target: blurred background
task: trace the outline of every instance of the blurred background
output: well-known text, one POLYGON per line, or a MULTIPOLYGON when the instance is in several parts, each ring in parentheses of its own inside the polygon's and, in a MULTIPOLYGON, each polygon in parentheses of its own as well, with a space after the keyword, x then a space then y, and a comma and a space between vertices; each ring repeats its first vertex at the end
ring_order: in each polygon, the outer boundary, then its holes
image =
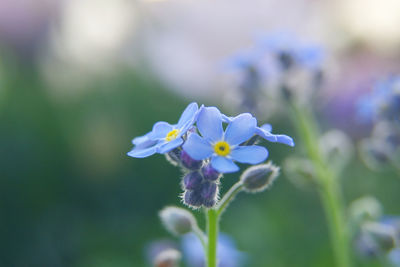
MULTIPOLYGON (((289 30, 304 39, 323 45, 327 59, 327 83, 315 108, 325 130, 337 128, 347 133, 355 145, 370 134, 371 127, 360 123, 355 114, 355 104, 360 95, 371 90, 373 81, 400 70, 400 1, 396 0, 234 0, 1 0, 0 6, 0 266, 75 266, 80 267, 147 266, 145 247, 153 240, 170 237, 160 224, 157 213, 165 205, 182 205, 178 196, 181 192, 179 170, 169 165, 161 155, 139 160, 127 157, 126 153, 132 148, 131 138, 147 133, 156 121, 163 120, 174 123, 190 101, 218 106, 230 116, 239 112, 231 102, 233 93, 223 62, 234 53, 251 45, 257 35, 279 30, 289 30)), ((235 239, 239 250, 246 252, 249 259, 246 266, 262 267, 307 266, 334 266, 324 217, 317 194, 312 190, 299 190, 282 174, 271 191, 258 195, 240 195, 224 215, 220 227, 235 239)), ((384 205, 386 214, 399 214, 399 179, 393 169, 374 172, 368 170, 356 154, 343 173, 343 188, 346 202, 367 194, 376 196, 384 205)), ((268 144, 271 159, 278 165, 301 148, 301 143, 293 149, 279 144, 268 144)), ((293 127, 281 112, 267 116, 276 133, 285 133, 296 138, 293 127)), ((236 174, 223 177, 223 191, 237 179, 236 174)), ((358 266, 381 266, 377 263, 358 259, 358 266)), ((202 214, 198 212, 199 223, 204 226, 202 214)))

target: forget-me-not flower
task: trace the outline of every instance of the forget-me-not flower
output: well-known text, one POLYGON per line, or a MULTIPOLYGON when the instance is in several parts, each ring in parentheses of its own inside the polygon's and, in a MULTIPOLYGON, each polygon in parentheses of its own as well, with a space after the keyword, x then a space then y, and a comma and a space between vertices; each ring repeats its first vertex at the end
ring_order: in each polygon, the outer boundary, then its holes
POLYGON ((161 121, 154 124, 152 131, 143 136, 137 137, 131 141, 135 146, 128 154, 129 156, 137 158, 142 158, 147 157, 156 153, 164 154, 182 145, 184 141, 183 136, 192 127, 196 120, 199 110, 197 103, 190 103, 186 108, 182 114, 177 124, 172 125, 166 122, 161 121))
POLYGON ((191 133, 182 148, 195 160, 203 160, 211 158, 211 164, 214 169, 221 173, 237 172, 240 168, 233 161, 237 161, 241 163, 257 164, 265 160, 268 156, 268 152, 266 148, 259 146, 242 146, 240 145, 252 137, 256 131, 257 121, 250 113, 244 113, 237 116, 229 123, 224 133, 223 124, 223 118, 219 110, 214 107, 208 107, 202 109, 198 115, 197 124, 198 129, 202 136, 200 136, 196 133, 191 133))
POLYGON ((377 82, 374 87, 372 92, 368 95, 361 98, 358 104, 358 111, 361 118, 367 121, 371 121, 379 119, 386 119, 386 120, 399 122, 400 114, 400 76, 393 76, 384 80, 377 82))

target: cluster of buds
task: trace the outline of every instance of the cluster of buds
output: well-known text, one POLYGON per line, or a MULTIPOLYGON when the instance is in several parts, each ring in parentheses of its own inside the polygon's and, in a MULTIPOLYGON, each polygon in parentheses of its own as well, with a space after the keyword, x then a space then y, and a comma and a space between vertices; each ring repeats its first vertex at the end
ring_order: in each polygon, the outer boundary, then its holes
POLYGON ((219 188, 218 187, 220 177, 221 178, 222 174, 218 172, 207 161, 193 160, 184 150, 176 149, 167 154, 167 159, 173 164, 181 167, 184 174, 182 181, 182 189, 185 191, 182 195, 183 202, 187 205, 193 208, 199 208, 203 206, 209 208, 214 207, 217 201, 219 188))

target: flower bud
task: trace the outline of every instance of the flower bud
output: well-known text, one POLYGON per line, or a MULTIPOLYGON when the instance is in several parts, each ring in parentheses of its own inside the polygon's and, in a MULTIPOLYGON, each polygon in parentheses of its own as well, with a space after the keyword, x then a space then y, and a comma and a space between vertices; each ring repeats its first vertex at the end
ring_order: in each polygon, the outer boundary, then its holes
POLYGON ((182 235, 191 232, 197 225, 196 221, 193 215, 188 211, 184 209, 170 206, 165 208, 160 211, 159 215, 164 225, 168 231, 175 235, 182 235))
POLYGON ((243 184, 245 191, 254 193, 256 192, 260 192, 270 187, 275 180, 279 174, 279 167, 276 166, 269 162, 270 163, 253 166, 244 171, 240 178, 243 184))
POLYGON ((306 158, 296 157, 288 157, 285 161, 283 170, 290 181, 296 186, 301 189, 314 189, 318 184, 316 177, 315 170, 314 166, 310 160, 306 158))
POLYGON ((216 181, 219 177, 220 179, 221 174, 212 167, 211 164, 207 164, 206 166, 202 167, 201 171, 204 177, 204 179, 211 181, 216 181))
POLYGON ((202 184, 202 185, 200 194, 202 198, 202 203, 205 207, 209 208, 213 207, 216 203, 217 191, 217 184, 213 182, 206 182, 202 184))
POLYGON ((154 260, 154 267, 178 267, 179 262, 181 259, 181 254, 178 250, 174 249, 168 249, 159 253, 155 259, 154 260))
POLYGON ((362 222, 367 221, 372 221, 376 220, 382 216, 382 207, 378 200, 375 198, 371 196, 366 196, 355 200, 350 204, 349 211, 350 218, 353 224, 356 225, 360 225, 362 222))
POLYGON ((183 179, 183 185, 184 189, 189 190, 194 190, 200 188, 200 186, 203 180, 203 178, 199 172, 195 171, 196 172, 191 172, 185 175, 183 179))
POLYGON ((184 192, 183 198, 183 202, 187 205, 193 208, 197 208, 201 207, 202 203, 202 198, 200 194, 199 190, 193 191, 195 190, 188 190, 184 192))
POLYGON ((180 160, 182 164, 182 166, 190 170, 197 170, 201 167, 203 162, 198 160, 195 160, 192 158, 183 150, 180 155, 180 160))
POLYGON ((374 222, 366 222, 362 227, 363 231, 371 237, 380 249, 381 250, 387 252, 394 248, 396 244, 396 230, 392 226, 374 222))

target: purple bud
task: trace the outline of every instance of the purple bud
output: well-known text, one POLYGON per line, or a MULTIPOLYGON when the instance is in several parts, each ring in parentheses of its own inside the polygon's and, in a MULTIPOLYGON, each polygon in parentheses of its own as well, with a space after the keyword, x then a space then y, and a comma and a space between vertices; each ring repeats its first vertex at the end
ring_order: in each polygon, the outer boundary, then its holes
POLYGON ((187 190, 189 191, 185 191, 183 199, 185 204, 194 207, 201 207, 202 203, 202 198, 199 191, 197 191, 187 190))
POLYGON ((183 179, 183 185, 184 189, 189 190, 194 190, 199 188, 203 180, 203 178, 200 173, 196 171, 197 172, 191 172, 185 175, 183 179))
POLYGON ((214 206, 216 202, 217 188, 217 187, 216 183, 212 182, 206 182, 202 184, 201 191, 201 196, 203 200, 203 204, 204 206, 209 208, 214 206))
POLYGON ((214 169, 211 165, 212 164, 209 164, 205 166, 201 169, 201 171, 205 179, 211 181, 215 181, 222 175, 214 169))
POLYGON ((201 167, 202 163, 202 161, 195 160, 190 157, 185 151, 182 151, 180 157, 181 162, 183 166, 184 167, 191 170, 197 170, 201 167))

